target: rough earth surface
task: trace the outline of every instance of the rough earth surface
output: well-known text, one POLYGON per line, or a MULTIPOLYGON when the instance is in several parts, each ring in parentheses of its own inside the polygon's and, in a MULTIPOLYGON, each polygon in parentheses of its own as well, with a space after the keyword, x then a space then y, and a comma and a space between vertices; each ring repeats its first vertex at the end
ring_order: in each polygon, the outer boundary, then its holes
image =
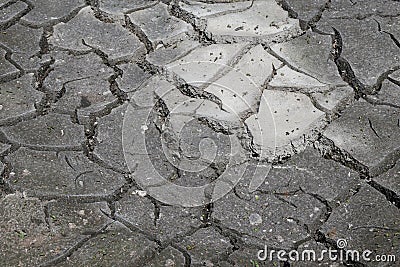
POLYGON ((396 0, 160 0, 76 0, 62 1, 40 0, 0 0, 0 266, 241 266, 400 266, 400 2, 396 0), (329 249, 342 252, 371 250, 371 261, 354 257, 332 260, 327 257, 310 262, 287 258, 260 259, 257 253, 267 247, 271 250, 298 251, 313 249, 317 254, 329 249), (203 193, 195 194, 187 188, 200 188, 203 193), (177 195, 165 190, 177 187, 177 195), (388 260, 379 262, 377 256, 383 256, 388 260))

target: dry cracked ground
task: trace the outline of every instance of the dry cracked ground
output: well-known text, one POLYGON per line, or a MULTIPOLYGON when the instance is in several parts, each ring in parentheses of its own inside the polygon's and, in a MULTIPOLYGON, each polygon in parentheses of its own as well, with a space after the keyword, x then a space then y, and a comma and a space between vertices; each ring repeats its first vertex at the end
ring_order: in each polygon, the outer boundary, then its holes
POLYGON ((0 0, 0 266, 400 266, 400 2, 396 0, 260 0, 252 1, 227 0, 117 0, 0 0), (396 255, 397 262, 376 262, 354 257, 334 261, 326 257, 315 262, 303 262, 288 258, 258 259, 257 252, 267 247, 271 250, 300 251, 311 248, 317 252, 329 249, 369 251, 374 255, 396 255), (228 178, 230 191, 211 194, 185 196, 199 201, 190 206, 178 201, 186 188, 207 188, 224 175, 228 178), (182 194, 159 196, 167 182, 183 189, 182 194), (156 172, 162 177, 161 181, 147 181, 156 172), (346 247, 336 241, 346 239, 346 247))

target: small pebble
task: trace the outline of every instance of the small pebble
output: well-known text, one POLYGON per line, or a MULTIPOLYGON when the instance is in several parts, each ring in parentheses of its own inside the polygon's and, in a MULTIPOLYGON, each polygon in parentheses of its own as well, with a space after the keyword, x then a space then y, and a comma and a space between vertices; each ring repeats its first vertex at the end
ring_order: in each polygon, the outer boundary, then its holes
POLYGON ((258 214, 254 213, 249 216, 249 220, 251 225, 258 225, 262 223, 262 217, 258 214))
POLYGON ((171 259, 167 259, 164 266, 167 267, 174 267, 175 266, 175 262, 171 259))

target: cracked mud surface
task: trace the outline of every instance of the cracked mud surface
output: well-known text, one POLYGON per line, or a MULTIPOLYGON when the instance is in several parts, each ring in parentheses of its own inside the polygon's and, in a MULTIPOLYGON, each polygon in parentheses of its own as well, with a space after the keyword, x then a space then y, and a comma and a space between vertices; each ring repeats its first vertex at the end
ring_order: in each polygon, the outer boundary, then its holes
POLYGON ((61 1, 39 0, 0 0, 0 266, 357 266, 400 266, 400 2, 396 0, 359 1, 355 0, 180 0, 144 1, 79 0, 61 1), (269 262, 257 259, 257 252, 263 248, 290 250, 314 249, 317 253, 327 249, 337 249, 341 238, 347 241, 345 250, 371 250, 374 255, 395 255, 398 262, 370 262, 354 258, 332 261, 327 258, 314 262, 283 261, 276 258, 269 262), (163 195, 162 189, 172 184, 182 189, 177 195, 163 195), (203 188, 203 194, 191 194, 186 188, 203 188), (178 202, 183 194, 193 205, 178 202), (222 184, 232 189, 225 192, 222 184))

